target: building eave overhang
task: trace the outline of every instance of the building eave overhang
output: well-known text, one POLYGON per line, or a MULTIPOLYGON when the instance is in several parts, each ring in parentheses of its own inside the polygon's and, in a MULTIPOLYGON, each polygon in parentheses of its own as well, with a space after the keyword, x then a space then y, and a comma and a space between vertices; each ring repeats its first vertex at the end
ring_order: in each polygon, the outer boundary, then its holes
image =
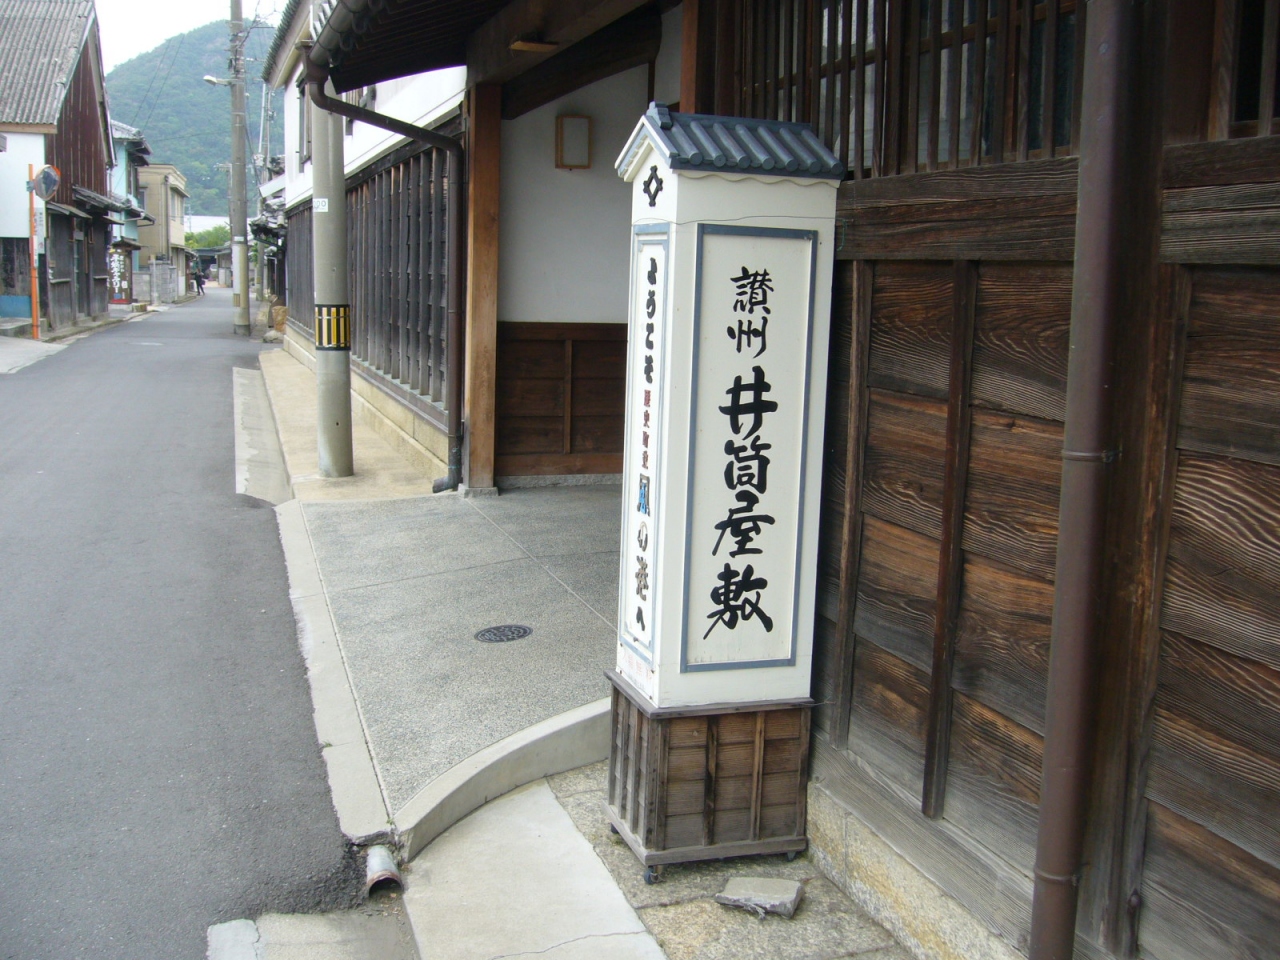
POLYGON ((466 66, 469 83, 506 82, 644 6, 649 0, 579 0, 571 4, 548 4, 532 0, 411 0, 397 3, 386 0, 327 0, 319 15, 315 41, 306 56, 313 68, 328 75, 339 93, 391 79, 452 67, 466 66), (512 49, 514 39, 528 35, 547 45, 543 50, 512 49))

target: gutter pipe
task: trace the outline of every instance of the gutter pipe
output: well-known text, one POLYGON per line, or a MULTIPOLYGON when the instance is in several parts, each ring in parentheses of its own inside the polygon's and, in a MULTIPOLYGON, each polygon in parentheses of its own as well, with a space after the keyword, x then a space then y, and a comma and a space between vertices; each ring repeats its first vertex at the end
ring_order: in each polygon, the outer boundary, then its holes
POLYGON ((329 77, 328 51, 321 43, 336 34, 332 27, 340 12, 346 12, 348 24, 352 14, 345 3, 339 3, 316 43, 305 45, 305 64, 310 99, 320 109, 392 132, 443 151, 448 155, 447 175, 448 180, 447 211, 449 226, 446 273, 448 291, 447 306, 447 382, 446 415, 449 456, 446 476, 435 481, 432 489, 437 493, 457 489, 461 481, 462 453, 461 433, 462 377, 460 373, 463 330, 460 306, 463 282, 462 272, 464 169, 462 144, 454 138, 328 96, 323 89, 329 77))
POLYGON ((1033 960, 1070 960, 1073 955, 1092 765, 1099 633, 1102 611, 1108 481, 1114 453, 1110 448, 1115 339, 1125 309, 1128 224, 1134 211, 1132 172, 1146 157, 1140 137, 1150 126, 1141 116, 1140 6, 1130 0, 1091 0, 1086 25, 1073 290, 1054 599, 1029 956, 1033 960))

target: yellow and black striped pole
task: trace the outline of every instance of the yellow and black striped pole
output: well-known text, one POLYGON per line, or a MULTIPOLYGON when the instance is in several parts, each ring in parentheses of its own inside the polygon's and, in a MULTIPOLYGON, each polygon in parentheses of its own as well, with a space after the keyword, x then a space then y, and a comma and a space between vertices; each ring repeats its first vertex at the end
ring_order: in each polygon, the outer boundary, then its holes
POLYGON ((318 411, 317 420, 318 463, 321 476, 328 478, 346 477, 354 474, 351 425, 350 369, 351 323, 348 303, 347 236, 342 120, 312 103, 308 104, 313 116, 313 248, 316 361, 318 411))
POLYGON ((315 344, 318 350, 349 350, 351 345, 350 310, 348 305, 316 305, 315 310, 315 344))

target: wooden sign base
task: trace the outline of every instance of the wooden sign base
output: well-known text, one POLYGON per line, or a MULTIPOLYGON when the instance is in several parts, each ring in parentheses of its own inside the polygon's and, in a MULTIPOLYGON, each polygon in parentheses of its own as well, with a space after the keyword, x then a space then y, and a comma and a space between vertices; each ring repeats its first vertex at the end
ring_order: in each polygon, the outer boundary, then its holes
POLYGON ((606 809, 612 826, 646 867, 645 879, 652 884, 661 876, 661 865, 748 855, 787 853, 792 856, 806 847, 806 796, 812 699, 656 709, 616 672, 606 671, 613 685, 611 745, 606 809))

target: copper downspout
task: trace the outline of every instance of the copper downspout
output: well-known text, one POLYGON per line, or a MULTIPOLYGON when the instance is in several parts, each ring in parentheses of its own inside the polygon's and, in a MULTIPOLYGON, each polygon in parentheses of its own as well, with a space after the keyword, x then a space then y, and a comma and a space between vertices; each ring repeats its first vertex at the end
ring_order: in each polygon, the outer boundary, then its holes
POLYGON ((444 151, 448 156, 447 216, 449 221, 446 274, 448 291, 447 306, 447 382, 446 417, 449 452, 448 472, 445 477, 436 480, 433 486, 435 492, 457 489, 461 480, 462 446, 461 412, 462 408, 461 342, 464 335, 460 307, 463 289, 462 268, 464 175, 463 150, 461 143, 453 138, 328 96, 323 90, 330 68, 313 60, 312 52, 320 48, 310 47, 306 62, 309 97, 316 106, 326 111, 389 131, 444 151))
POLYGON ((1088 5, 1084 59, 1073 287, 1054 600, 1029 957, 1033 960, 1069 960, 1073 956, 1083 846, 1091 773, 1099 621, 1103 606, 1103 557, 1109 471, 1114 350, 1117 326, 1125 306, 1126 243, 1135 139, 1132 131, 1140 101, 1140 4, 1129 0, 1093 0, 1088 5))

